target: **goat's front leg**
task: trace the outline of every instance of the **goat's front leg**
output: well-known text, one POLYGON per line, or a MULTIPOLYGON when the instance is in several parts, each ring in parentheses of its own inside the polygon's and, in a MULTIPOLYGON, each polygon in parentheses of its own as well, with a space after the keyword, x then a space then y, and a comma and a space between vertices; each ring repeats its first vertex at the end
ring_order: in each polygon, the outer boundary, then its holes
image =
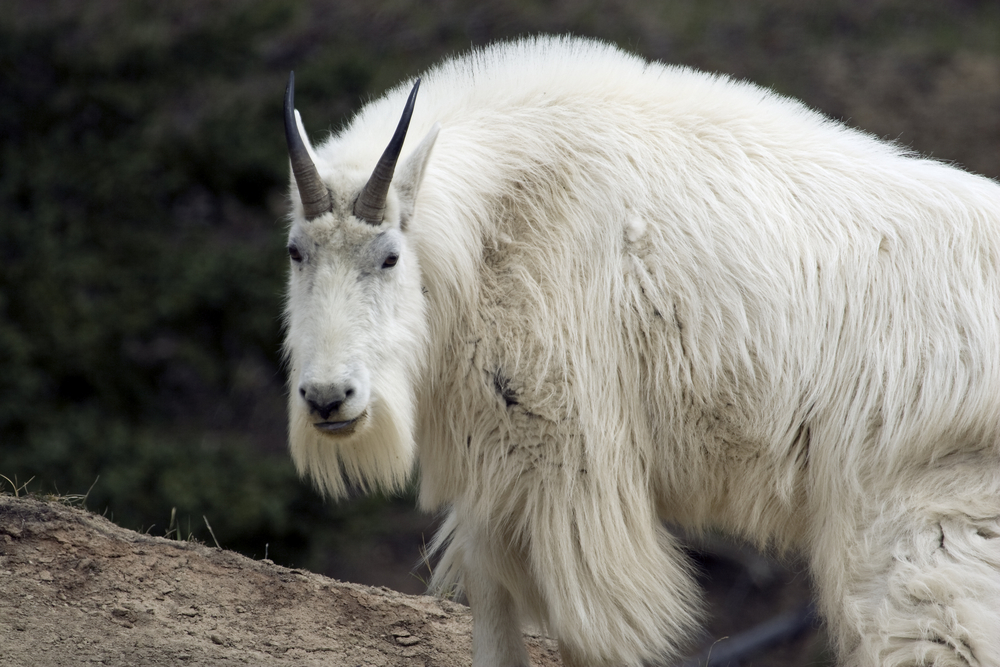
POLYGON ((486 572, 486 568, 467 563, 464 580, 465 591, 468 596, 473 615, 473 667, 527 667, 531 664, 525 647, 518 611, 510 593, 501 583, 486 572))

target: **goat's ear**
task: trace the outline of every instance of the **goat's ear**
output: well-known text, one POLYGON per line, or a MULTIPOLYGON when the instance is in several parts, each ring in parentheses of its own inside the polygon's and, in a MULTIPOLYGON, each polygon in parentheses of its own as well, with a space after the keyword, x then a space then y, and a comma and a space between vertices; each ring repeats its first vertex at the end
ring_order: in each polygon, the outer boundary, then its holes
POLYGON ((401 228, 405 229, 413 213, 417 194, 424 175, 425 169, 440 129, 440 124, 436 122, 429 132, 397 172, 394 182, 399 198, 401 228))

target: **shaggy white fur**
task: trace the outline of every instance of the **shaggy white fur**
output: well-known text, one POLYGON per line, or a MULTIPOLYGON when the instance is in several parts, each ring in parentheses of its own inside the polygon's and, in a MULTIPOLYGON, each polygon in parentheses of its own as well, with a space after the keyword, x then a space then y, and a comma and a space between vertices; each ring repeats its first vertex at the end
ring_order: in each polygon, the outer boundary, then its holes
POLYGON ((501 44, 445 62, 426 74, 381 225, 355 219, 350 207, 394 129, 408 89, 400 87, 363 108, 351 124, 315 149, 315 165, 333 195, 333 212, 306 222, 294 187, 290 240, 305 257, 293 264, 288 303, 291 448, 296 464, 332 496, 342 496, 347 482, 396 488, 406 480, 417 447, 421 507, 450 513, 435 543, 441 554, 434 585, 465 587, 475 615, 474 665, 528 664, 519 625, 530 618, 548 628, 569 665, 632 665, 679 656, 698 620, 698 595, 684 558, 662 520, 693 529, 720 528, 762 546, 804 553, 844 665, 1000 665, 1000 186, 830 121, 799 103, 746 83, 642 60, 596 41, 539 37, 501 44), (347 377, 370 395, 357 429, 341 436, 318 430, 297 388, 347 377), (389 246, 398 252, 398 264, 383 262, 389 246))

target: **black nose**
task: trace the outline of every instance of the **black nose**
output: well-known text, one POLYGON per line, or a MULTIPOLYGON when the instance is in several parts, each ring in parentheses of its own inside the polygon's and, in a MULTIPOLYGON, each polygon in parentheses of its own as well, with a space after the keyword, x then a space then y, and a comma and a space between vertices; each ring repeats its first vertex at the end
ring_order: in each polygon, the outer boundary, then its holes
POLYGON ((318 416, 324 420, 328 420, 339 411, 344 402, 354 394, 354 387, 348 384, 343 386, 331 385, 304 385, 299 388, 300 396, 306 401, 311 413, 318 416))

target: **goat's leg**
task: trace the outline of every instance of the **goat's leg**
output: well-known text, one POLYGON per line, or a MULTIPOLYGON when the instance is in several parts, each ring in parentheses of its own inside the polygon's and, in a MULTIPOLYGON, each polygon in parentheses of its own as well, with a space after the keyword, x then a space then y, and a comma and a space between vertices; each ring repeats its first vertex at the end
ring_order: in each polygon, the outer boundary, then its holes
POLYGON ((949 480, 922 479, 874 503, 859 500, 857 516, 828 517, 822 536, 817 539, 812 559, 823 611, 839 646, 840 658, 843 665, 992 667, 1000 664, 1000 500, 996 467, 959 471, 949 480))
POLYGON ((513 598, 508 590, 498 581, 485 572, 485 568, 478 568, 473 564, 466 563, 464 586, 473 614, 473 667, 491 667, 495 666, 528 667, 530 663, 525 646, 518 613, 513 598))

